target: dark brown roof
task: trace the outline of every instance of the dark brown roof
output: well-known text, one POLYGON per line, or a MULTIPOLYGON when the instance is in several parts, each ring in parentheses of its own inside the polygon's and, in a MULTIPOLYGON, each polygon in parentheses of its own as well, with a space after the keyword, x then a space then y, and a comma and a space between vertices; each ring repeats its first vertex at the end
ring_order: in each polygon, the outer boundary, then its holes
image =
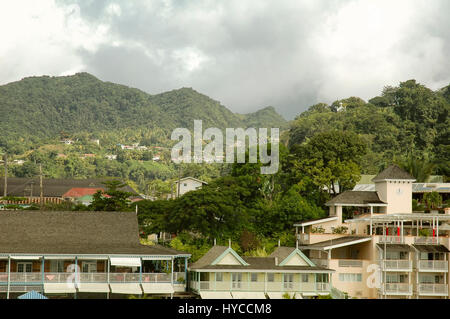
POLYGON ((286 257, 296 248, 288 247, 279 247, 268 257, 241 257, 248 265, 211 265, 212 262, 229 248, 225 246, 213 246, 204 256, 195 263, 190 266, 191 269, 216 270, 243 270, 247 269, 254 270, 297 270, 330 271, 330 270, 322 267, 300 266, 282 266, 276 265, 276 257, 278 257, 278 264, 285 258, 281 259, 279 258, 283 256, 289 251, 291 252, 286 257))
POLYGON ((281 262, 289 256, 295 249, 294 247, 277 247, 273 253, 269 255, 271 256, 269 257, 277 257, 279 262, 281 262))
POLYGON ((441 245, 426 245, 414 244, 413 246, 418 250, 422 252, 441 252, 446 253, 450 252, 445 246, 441 245))
POLYGON ((134 212, 83 212, 33 211, 0 211, 0 254, 28 253, 33 254, 120 254, 143 255, 177 255, 185 253, 158 245, 152 246, 141 245, 139 241, 137 216, 134 212))
MULTIPOLYGON (((99 188, 106 189, 105 185, 101 183, 110 179, 43 179, 43 191, 44 197, 61 197, 72 188, 99 188)), ((20 178, 12 177, 8 179, 7 196, 29 197, 32 194, 34 196, 39 196, 40 192, 40 186, 39 178, 20 178)), ((120 189, 124 191, 130 192, 136 195, 138 194, 128 185, 120 189)), ((4 194, 4 183, 0 183, 0 194, 4 194)))
POLYGON ((383 244, 385 243, 377 243, 377 246, 381 248, 382 249, 384 249, 385 245, 387 250, 393 250, 408 251, 412 251, 412 249, 410 245, 406 244, 393 244, 389 243, 383 244))
POLYGON ((326 205, 341 204, 348 204, 363 205, 371 203, 374 204, 386 204, 379 197, 377 192, 367 191, 345 191, 327 202, 326 205))
POLYGON ((398 166, 396 165, 391 165, 385 169, 373 178, 372 181, 379 181, 388 179, 401 180, 414 180, 416 179, 407 172, 398 166))
POLYGON ((220 246, 216 245, 211 248, 207 253, 194 263, 193 263, 191 267, 196 268, 200 268, 209 265, 216 259, 224 252, 229 248, 226 246, 220 246))

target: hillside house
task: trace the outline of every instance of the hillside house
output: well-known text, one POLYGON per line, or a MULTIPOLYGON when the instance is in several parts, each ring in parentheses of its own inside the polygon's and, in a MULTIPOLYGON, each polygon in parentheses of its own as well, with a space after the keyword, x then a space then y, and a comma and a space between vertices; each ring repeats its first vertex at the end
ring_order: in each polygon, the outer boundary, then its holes
POLYGON ((207 185, 207 182, 191 177, 186 177, 179 180, 175 181, 175 193, 176 197, 177 197, 181 196, 190 191, 193 191, 199 189, 204 185, 207 185))

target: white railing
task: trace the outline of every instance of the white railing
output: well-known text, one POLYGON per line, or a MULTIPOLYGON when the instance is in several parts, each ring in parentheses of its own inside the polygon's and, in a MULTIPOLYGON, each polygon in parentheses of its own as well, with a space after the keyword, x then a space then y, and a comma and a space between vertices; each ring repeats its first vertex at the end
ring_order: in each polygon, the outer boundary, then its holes
POLYGON ((330 284, 328 283, 316 283, 316 290, 319 291, 330 291, 330 284))
MULTIPOLYGON (((32 282, 42 282, 42 273, 38 272, 33 272, 35 273, 29 272, 17 272, 13 273, 10 273, 10 282, 19 282, 23 283, 32 282)), ((7 274, 5 274, 6 276, 5 278, 7 282, 7 274)))
POLYGON ((385 270, 412 270, 412 262, 409 260, 383 260, 382 263, 382 269, 385 270))
MULTIPOLYGON (((108 282, 108 273, 76 273, 70 272, 52 273, 30 272, 26 273, 22 272, 10 272, 10 282, 19 283, 36 283, 40 282, 51 283, 63 283, 69 280, 79 280, 79 282, 89 283, 108 282)), ((109 273, 109 281, 115 283, 140 282, 141 277, 140 273, 109 273)), ((170 283, 172 278, 170 272, 169 274, 163 273, 142 273, 142 283, 170 283)), ((178 280, 185 277, 185 273, 174 273, 174 283, 177 283, 178 280)), ((8 282, 8 277, 7 273, 0 273, 0 282, 8 282)))
POLYGON ((329 292, 331 288, 329 283, 310 283, 288 282, 247 282, 249 281, 233 282, 225 281, 221 282, 207 281, 202 281, 198 282, 190 282, 190 288, 196 290, 199 288, 204 291, 206 290, 211 291, 252 291, 263 292, 268 291, 285 292, 329 292))
POLYGON ((448 261, 444 260, 419 260, 418 267, 419 271, 428 271, 432 270, 437 271, 448 271, 448 261))
POLYGON ((79 273, 79 278, 80 282, 91 283, 98 283, 107 282, 107 273, 79 273))
POLYGON ((383 285, 384 290, 386 294, 411 294, 412 292, 412 287, 410 284, 406 283, 387 283, 383 285))
POLYGON ((391 243, 402 244, 404 243, 404 239, 403 236, 380 236, 379 239, 379 243, 391 243))
POLYGON ((362 260, 343 259, 342 259, 339 259, 338 262, 338 266, 341 267, 362 267, 363 265, 363 264, 362 260))
POLYGON ((328 268, 329 267, 329 263, 328 259, 311 259, 311 260, 316 266, 328 268))
POLYGON ((177 284, 184 283, 186 282, 185 277, 185 272, 174 272, 174 283, 177 284))
MULTIPOLYGON (((142 282, 145 283, 157 282, 160 283, 171 282, 171 274, 163 273, 143 273, 142 276, 142 282)), ((175 277, 175 272, 174 274, 174 279, 175 277)))
POLYGON ((419 294, 426 295, 448 295, 448 285, 446 284, 419 284, 418 286, 418 290, 419 294))
MULTIPOLYGON (((74 281, 76 277, 76 274, 71 272, 66 272, 62 273, 44 273, 44 282, 47 283, 63 283, 69 281, 74 281)), ((78 275, 81 275, 81 273, 78 273, 78 275)))
POLYGON ((414 243, 417 244, 439 244, 439 240, 438 237, 427 237, 423 236, 425 237, 415 237, 414 239, 414 243))

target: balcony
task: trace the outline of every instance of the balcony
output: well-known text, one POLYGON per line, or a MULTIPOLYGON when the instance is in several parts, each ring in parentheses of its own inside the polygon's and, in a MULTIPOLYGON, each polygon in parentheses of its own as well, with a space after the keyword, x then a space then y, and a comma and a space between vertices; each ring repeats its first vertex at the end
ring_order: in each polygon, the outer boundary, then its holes
MULTIPOLYGON (((142 278, 140 273, 110 273, 108 278, 108 273, 79 273, 77 274, 68 272, 62 273, 45 273, 37 272, 27 273, 19 272, 21 273, 13 272, 10 275, 10 283, 32 283, 36 284, 49 283, 63 283, 72 281, 75 281, 76 276, 78 282, 83 283, 141 283, 171 283, 172 277, 170 273, 142 273, 142 278)), ((178 280, 184 279, 185 273, 174 273, 174 284, 176 284, 178 280)), ((5 283, 8 281, 8 277, 7 273, 0 273, 0 283, 5 283)))
POLYGON ((409 272, 412 271, 412 262, 409 260, 382 260, 381 263, 381 267, 383 271, 405 271, 409 272))
POLYGON ((448 285, 446 284, 423 284, 423 283, 418 285, 418 294, 424 296, 448 296, 448 285))
POLYGON ((446 260, 419 260, 417 264, 418 267, 417 267, 419 271, 426 272, 448 272, 448 261, 446 260))
POLYGON ((432 245, 432 244, 436 245, 439 244, 439 238, 437 237, 415 237, 414 240, 414 244, 428 244, 432 245))
POLYGON ((350 259, 339 259, 338 262, 338 266, 341 267, 352 267, 359 268, 363 267, 363 262, 362 260, 350 259))
POLYGON ((312 258, 310 259, 316 266, 328 268, 329 267, 329 263, 328 259, 322 259, 316 258, 318 259, 312 258))
POLYGON ((407 283, 387 283, 382 285, 382 289, 381 293, 387 295, 412 295, 412 285, 411 285, 407 283))
POLYGON ((379 239, 379 243, 394 244, 404 244, 404 240, 403 236, 380 236, 379 239))
POLYGON ((237 291, 260 292, 305 292, 328 293, 331 291, 331 287, 329 283, 318 283, 320 282, 313 283, 283 282, 254 282, 242 281, 238 282, 222 281, 218 282, 210 281, 190 281, 190 288, 203 291, 237 291))

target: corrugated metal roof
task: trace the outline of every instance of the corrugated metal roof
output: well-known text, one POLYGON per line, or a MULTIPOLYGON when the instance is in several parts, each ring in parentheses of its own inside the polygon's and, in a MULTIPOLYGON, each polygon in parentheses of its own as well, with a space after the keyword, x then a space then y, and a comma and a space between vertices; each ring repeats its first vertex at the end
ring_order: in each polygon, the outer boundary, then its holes
POLYGON ((31 291, 19 296, 18 295, 18 299, 48 299, 47 297, 35 291, 31 291))
POLYGON ((441 245, 424 245, 414 244, 413 246, 418 250, 422 252, 442 252, 446 253, 450 252, 445 246, 441 245))

